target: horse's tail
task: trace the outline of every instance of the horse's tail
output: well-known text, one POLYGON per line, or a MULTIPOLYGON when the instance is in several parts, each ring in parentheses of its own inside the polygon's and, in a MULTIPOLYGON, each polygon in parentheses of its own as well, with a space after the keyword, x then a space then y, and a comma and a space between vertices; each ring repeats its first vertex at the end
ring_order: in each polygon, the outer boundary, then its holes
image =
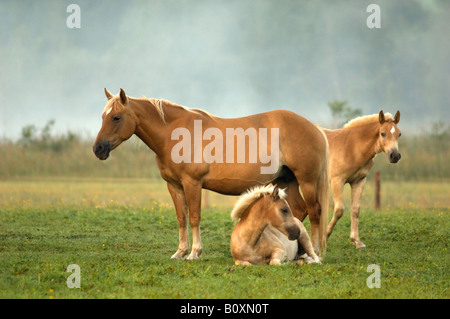
POLYGON ((324 257, 326 253, 328 235, 327 237, 328 214, 329 208, 329 173, 330 167, 329 146, 327 138, 325 132, 319 127, 318 127, 321 132, 322 133, 326 143, 326 150, 321 173, 320 172, 319 178, 317 183, 318 199, 321 209, 319 224, 319 246, 321 251, 321 255, 324 257))

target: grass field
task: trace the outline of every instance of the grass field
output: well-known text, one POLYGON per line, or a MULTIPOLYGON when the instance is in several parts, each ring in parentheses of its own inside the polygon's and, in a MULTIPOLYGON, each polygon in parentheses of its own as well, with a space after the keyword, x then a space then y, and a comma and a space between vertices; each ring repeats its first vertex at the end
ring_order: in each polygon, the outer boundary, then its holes
MULTIPOLYGON (((271 266, 242 267, 234 265, 229 249, 229 240, 233 225, 229 216, 230 208, 236 198, 208 194, 209 209, 204 209, 202 223, 203 257, 196 261, 175 261, 170 259, 178 245, 178 232, 175 214, 166 188, 160 180, 49 178, 0 180, 0 298, 255 298, 450 298, 450 261, 448 251, 450 220, 450 187, 448 183, 401 183, 387 182, 382 185, 382 211, 373 211, 373 189, 369 184, 364 194, 360 224, 360 236, 368 248, 357 251, 349 240, 350 220, 348 210, 338 225, 328 243, 327 255, 322 265, 302 265, 293 263, 277 267, 271 266), (65 283, 70 274, 66 269, 69 264, 78 264, 81 271, 81 289, 69 289, 65 283), (368 288, 366 282, 368 276, 367 267, 371 264, 378 264, 381 272, 381 288, 368 288)), ((346 191, 346 204, 350 194, 346 191)), ((304 224, 310 229, 307 219, 304 224)))

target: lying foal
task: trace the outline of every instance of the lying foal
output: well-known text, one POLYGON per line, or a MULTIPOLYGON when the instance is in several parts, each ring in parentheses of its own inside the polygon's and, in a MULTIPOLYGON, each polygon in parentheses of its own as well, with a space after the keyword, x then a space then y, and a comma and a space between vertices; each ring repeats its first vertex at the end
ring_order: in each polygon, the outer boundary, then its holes
POLYGON ((300 220, 294 217, 286 200, 285 191, 271 185, 255 187, 242 195, 231 212, 232 219, 238 221, 233 230, 231 237, 231 252, 235 263, 241 265, 264 264, 279 265, 285 262, 302 258, 308 263, 320 263, 319 257, 315 253, 307 232, 300 220))

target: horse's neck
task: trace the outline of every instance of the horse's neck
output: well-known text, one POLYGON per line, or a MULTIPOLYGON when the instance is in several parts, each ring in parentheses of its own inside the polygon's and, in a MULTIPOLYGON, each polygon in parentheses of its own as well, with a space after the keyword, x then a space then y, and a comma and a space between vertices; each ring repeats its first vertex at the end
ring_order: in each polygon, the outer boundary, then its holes
POLYGON ((352 145, 352 147, 358 147, 363 155, 361 158, 362 164, 364 164, 371 159, 380 152, 378 133, 378 123, 374 123, 361 126, 348 128, 343 130, 349 130, 352 137, 352 142, 356 145, 352 145))
POLYGON ((133 99, 130 104, 137 118, 137 124, 135 134, 150 148, 158 155, 160 155, 163 149, 166 140, 170 138, 170 134, 169 129, 164 122, 156 108, 150 100, 144 99, 133 99))
POLYGON ((259 205, 256 207, 250 208, 250 211, 246 212, 242 217, 239 223, 240 224, 239 233, 242 241, 253 247, 257 244, 261 236, 268 224, 265 219, 263 215, 264 213, 259 205), (258 211, 253 211, 256 209, 258 211))

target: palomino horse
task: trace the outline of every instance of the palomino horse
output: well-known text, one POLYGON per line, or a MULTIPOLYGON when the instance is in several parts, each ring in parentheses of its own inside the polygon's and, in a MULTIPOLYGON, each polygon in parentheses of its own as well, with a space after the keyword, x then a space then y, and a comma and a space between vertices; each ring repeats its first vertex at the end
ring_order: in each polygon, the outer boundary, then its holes
POLYGON ((305 251, 307 255, 305 259, 309 263, 320 263, 320 259, 315 253, 306 230, 300 220, 294 217, 286 200, 286 192, 271 184, 267 186, 258 186, 251 189, 241 196, 231 212, 232 219, 239 222, 235 225, 231 237, 230 247, 233 258, 236 264, 243 265, 263 264, 278 265, 284 262, 295 260, 305 251))
POLYGON ((162 177, 166 182, 175 206, 179 228, 179 246, 172 258, 180 259, 188 254, 189 244, 187 224, 188 215, 193 237, 192 249, 188 259, 197 259, 202 252, 202 245, 199 226, 201 217, 201 192, 202 188, 228 195, 239 195, 253 186, 264 185, 277 179, 287 185, 288 201, 294 214, 302 214, 299 208, 304 199, 311 224, 311 237, 314 250, 325 252, 329 194, 328 169, 328 143, 323 131, 307 120, 295 113, 284 110, 278 110, 240 118, 221 119, 199 109, 189 109, 165 100, 128 97, 121 88, 119 95, 113 96, 105 89, 108 100, 102 115, 103 122, 93 147, 94 154, 101 160, 107 159, 111 151, 135 134, 151 149, 156 153, 156 159, 162 177), (267 167, 269 151, 276 155, 270 165, 275 167, 267 167), (267 146, 268 133, 270 128, 271 143, 267 146), (203 146, 203 140, 213 140, 208 144, 203 146), (256 145, 255 139, 259 138, 260 144, 256 145), (226 156, 219 151, 226 149, 226 156), (303 195, 303 199, 299 191, 299 185, 303 195), (234 143, 237 138, 241 142, 234 143), (254 150, 258 146, 258 153, 254 150))
POLYGON ((358 219, 360 211, 360 200, 366 181, 366 177, 374 164, 373 159, 379 153, 384 152, 391 163, 397 163, 401 157, 398 147, 398 139, 401 135, 401 131, 396 127, 400 120, 400 113, 398 110, 393 118, 391 114, 380 111, 379 114, 365 116, 354 119, 347 123, 342 129, 330 130, 324 129, 329 142, 330 158, 330 176, 332 191, 334 202, 334 214, 332 219, 328 226, 327 232, 329 237, 334 227, 343 214, 344 208, 342 195, 344 184, 349 183, 351 187, 351 232, 350 237, 356 246, 356 248, 364 248, 365 244, 359 239, 358 224, 358 219))

